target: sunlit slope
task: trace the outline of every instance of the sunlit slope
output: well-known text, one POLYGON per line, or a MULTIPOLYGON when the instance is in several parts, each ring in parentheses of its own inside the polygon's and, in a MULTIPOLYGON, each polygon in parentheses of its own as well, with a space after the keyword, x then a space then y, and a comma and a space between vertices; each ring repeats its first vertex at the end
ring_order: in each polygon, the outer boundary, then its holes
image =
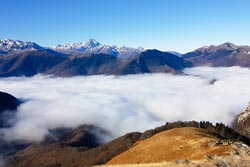
POLYGON ((166 131, 165 131, 155 135, 148 139, 138 142, 130 149, 115 157, 110 160, 107 164, 126 164, 149 163, 158 163, 166 161, 183 160, 199 160, 204 159, 208 157, 219 156, 227 156, 236 150, 231 144, 224 142, 219 142, 219 136, 216 134, 209 131, 203 129, 193 128, 178 128, 166 131))

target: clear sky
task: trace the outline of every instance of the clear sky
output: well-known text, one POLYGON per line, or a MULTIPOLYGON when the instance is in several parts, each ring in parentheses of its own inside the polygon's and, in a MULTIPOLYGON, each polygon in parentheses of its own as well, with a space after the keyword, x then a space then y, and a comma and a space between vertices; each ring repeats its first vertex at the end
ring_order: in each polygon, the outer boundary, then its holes
POLYGON ((43 46, 54 46, 58 44, 62 44, 76 42, 85 42, 88 38, 93 38, 104 44, 115 44, 136 47, 141 46, 145 48, 154 48, 162 50, 175 50, 183 53, 197 48, 201 46, 212 44, 219 44, 225 42, 232 42, 241 45, 250 45, 250 0, 0 0, 0 38, 5 38, 16 39, 26 41, 33 41, 43 46))

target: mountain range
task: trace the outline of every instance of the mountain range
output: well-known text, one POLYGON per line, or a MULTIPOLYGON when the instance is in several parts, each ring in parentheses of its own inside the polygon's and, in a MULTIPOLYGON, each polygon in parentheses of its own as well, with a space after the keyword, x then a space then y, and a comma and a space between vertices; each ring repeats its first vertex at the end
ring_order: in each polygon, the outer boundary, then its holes
POLYGON ((59 52, 65 53, 68 54, 77 54, 79 55, 88 53, 93 54, 98 54, 102 53, 107 54, 121 58, 125 58, 132 57, 146 50, 140 47, 138 48, 134 48, 122 46, 120 47, 115 45, 109 46, 111 45, 103 45, 94 39, 90 39, 84 43, 75 43, 71 44, 59 45, 54 48, 53 49, 59 52))
MULTIPOLYGON (((132 57, 146 50, 147 49, 145 49, 141 47, 135 48, 123 46, 111 45, 104 45, 94 39, 90 39, 88 40, 84 43, 74 43, 68 44, 58 45, 55 47, 43 47, 39 45, 34 42, 24 42, 19 40, 3 39, 4 40, 0 40, 0 54, 4 55, 8 55, 10 53, 23 51, 32 50, 44 50, 49 49, 63 53, 69 55, 79 55, 84 56, 84 54, 101 54, 99 53, 107 54, 118 57, 119 58, 127 58, 132 57)), ((181 56, 181 54, 177 52, 173 51, 169 51, 169 53, 179 56, 181 56)))
POLYGON ((43 50, 44 48, 33 42, 25 42, 17 40, 3 39, 4 40, 0 40, 0 54, 5 55, 10 53, 15 52, 26 50, 43 50))
POLYGON ((198 49, 188 53, 182 55, 183 58, 190 62, 195 66, 205 66, 222 67, 220 66, 226 67, 233 66, 250 67, 250 46, 238 46, 234 44, 230 43, 223 43, 225 44, 217 45, 218 46, 213 45, 202 47, 198 49))
POLYGON ((149 50, 141 48, 134 48, 122 46, 121 47, 114 45, 104 45, 93 39, 88 40, 84 43, 79 43, 60 45, 53 48, 49 47, 43 47, 33 42, 25 42, 6 39, 0 41, 0 77, 21 76, 32 76, 38 74, 46 74, 67 77, 79 75, 115 74, 114 75, 132 74, 145 73, 165 72, 169 73, 180 74, 184 68, 196 66, 209 66, 222 67, 235 66, 250 67, 250 46, 238 46, 231 43, 226 43, 218 45, 205 46, 182 55, 176 52, 165 52, 157 50, 149 50))
POLYGON ((183 68, 191 67, 191 64, 182 58, 167 52, 163 52, 156 50, 149 50, 135 49, 127 47, 121 47, 102 45, 98 42, 92 39, 83 44, 77 44, 58 46, 55 48, 47 48, 34 44, 34 47, 24 45, 30 42, 24 42, 20 45, 23 47, 16 47, 16 41, 8 40, 1 40, 10 45, 10 46, 4 45, 5 54, 0 55, 0 77, 19 76, 31 76, 42 73, 43 74, 50 74, 58 76, 92 75, 101 74, 114 74, 118 75, 127 74, 148 73, 155 72, 163 72, 180 73, 183 68), (128 53, 131 56, 120 58, 120 55, 123 55, 128 53), (108 48, 113 48, 111 49, 105 50, 108 48), (13 48, 11 49, 5 49, 7 48, 13 48))

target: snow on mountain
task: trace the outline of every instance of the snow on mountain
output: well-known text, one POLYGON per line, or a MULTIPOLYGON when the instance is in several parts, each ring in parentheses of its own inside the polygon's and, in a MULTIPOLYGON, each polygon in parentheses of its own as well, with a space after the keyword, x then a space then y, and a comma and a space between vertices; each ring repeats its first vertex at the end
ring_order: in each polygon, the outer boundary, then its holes
POLYGON ((97 47, 101 45, 99 42, 94 39, 89 39, 89 40, 85 42, 84 46, 87 48, 92 48, 97 47))
MULTIPOLYGON (((54 48, 46 47, 39 46, 39 45, 33 42, 27 42, 16 40, 6 39, 2 39, 4 40, 0 40, 0 54, 2 55, 6 55, 9 53, 18 52, 28 50, 37 50, 52 49, 58 52, 65 53, 69 55, 82 55, 86 53, 97 54, 98 54, 102 53, 111 55, 116 56, 123 59, 126 58, 130 58, 135 56, 144 51, 146 51, 147 50, 141 47, 135 48, 123 46, 111 45, 104 45, 100 43, 94 39, 90 39, 84 43, 74 43, 70 44, 58 45, 54 48)), ((176 52, 169 51, 169 53, 179 56, 181 55, 180 53, 176 52)))
POLYGON ((17 40, 5 39, 1 40, 0 41, 0 54, 5 54, 13 51, 28 50, 26 49, 31 50, 43 50, 44 48, 33 42, 25 42, 17 40))
POLYGON ((177 56, 179 57, 183 56, 181 55, 183 54, 175 51, 167 51, 167 52, 177 56))
POLYGON ((194 52, 206 53, 207 52, 214 52, 218 50, 236 50, 242 47, 245 47, 243 46, 238 46, 232 43, 228 42, 218 45, 214 45, 204 46, 195 50, 194 52))
POLYGON ((143 51, 145 51, 146 50, 140 47, 136 48, 121 46, 122 47, 115 45, 104 45, 98 42, 94 39, 90 39, 84 43, 77 43, 61 45, 56 46, 54 49, 57 51, 65 53, 88 53, 93 53, 97 54, 102 53, 108 54, 122 58, 125 58, 133 56, 143 51))

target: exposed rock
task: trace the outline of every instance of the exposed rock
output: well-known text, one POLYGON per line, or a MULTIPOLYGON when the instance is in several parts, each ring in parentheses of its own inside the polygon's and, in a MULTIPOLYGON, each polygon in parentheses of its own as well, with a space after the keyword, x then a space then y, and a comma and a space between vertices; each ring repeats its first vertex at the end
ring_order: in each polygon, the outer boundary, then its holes
POLYGON ((188 164, 189 162, 189 160, 185 160, 187 159, 183 160, 175 160, 174 163, 179 164, 188 164))
POLYGON ((236 116, 233 122, 232 127, 233 129, 241 134, 246 136, 250 138, 250 103, 249 105, 244 112, 236 116))

